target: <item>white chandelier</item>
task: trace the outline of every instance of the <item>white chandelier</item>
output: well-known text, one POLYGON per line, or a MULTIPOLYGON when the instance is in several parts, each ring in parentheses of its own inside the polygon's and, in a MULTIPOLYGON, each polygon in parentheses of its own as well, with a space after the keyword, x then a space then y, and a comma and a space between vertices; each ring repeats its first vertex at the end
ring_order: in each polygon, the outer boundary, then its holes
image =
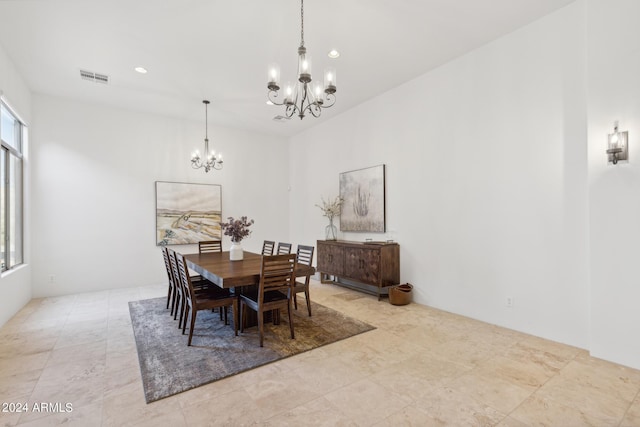
POLYGON ((191 164, 194 169, 204 168, 205 172, 208 173, 212 169, 220 170, 223 166, 222 154, 216 155, 214 151, 209 152, 208 127, 208 113, 207 109, 210 102, 206 100, 201 101, 205 104, 205 137, 204 141, 205 145, 204 154, 204 161, 200 156, 200 152, 197 150, 192 153, 191 164))
POLYGON ((301 41, 298 51, 298 82, 294 84, 288 82, 284 89, 284 98, 280 103, 278 99, 280 71, 278 64, 273 64, 269 67, 268 76, 268 98, 274 105, 286 105, 286 115, 289 119, 295 112, 302 120, 308 111, 315 117, 320 117, 322 109, 331 107, 335 104, 336 80, 336 73, 334 68, 325 68, 324 83, 317 81, 312 84, 311 67, 311 59, 304 46, 304 13, 303 0, 301 0, 301 41))

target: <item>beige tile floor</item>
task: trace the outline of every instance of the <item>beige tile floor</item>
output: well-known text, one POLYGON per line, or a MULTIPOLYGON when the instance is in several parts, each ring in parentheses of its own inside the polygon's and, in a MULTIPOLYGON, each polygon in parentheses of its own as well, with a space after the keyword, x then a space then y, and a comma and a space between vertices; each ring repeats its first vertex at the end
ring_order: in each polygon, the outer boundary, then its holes
POLYGON ((313 425, 340 426, 468 426, 640 426, 640 372, 590 357, 586 351, 415 304, 397 307, 367 295, 315 282, 312 286, 312 297, 315 301, 377 326, 376 330, 152 403, 145 403, 127 301, 165 295, 163 286, 125 289, 33 300, 0 329, 0 403, 27 403, 30 412, 0 412, 0 426, 183 426, 228 425, 300 426, 313 425), (33 406, 39 402, 72 404, 72 412, 33 412, 33 406))

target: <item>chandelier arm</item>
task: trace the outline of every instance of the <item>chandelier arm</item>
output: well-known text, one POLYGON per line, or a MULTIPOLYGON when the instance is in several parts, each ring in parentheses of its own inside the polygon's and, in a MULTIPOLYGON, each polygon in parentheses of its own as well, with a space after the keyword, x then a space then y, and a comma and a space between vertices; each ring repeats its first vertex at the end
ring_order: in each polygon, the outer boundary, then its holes
POLYGON ((281 102, 280 103, 277 99, 278 95, 278 91, 270 90, 268 94, 268 98, 274 105, 278 105, 279 106, 284 105, 284 100, 281 102))
POLYGON ((320 117, 321 113, 321 111, 316 111, 316 108, 311 108, 311 106, 310 105, 309 111, 313 117, 317 118, 320 117))
POLYGON ((333 94, 326 94, 325 98, 326 102, 324 104, 323 102, 322 108, 329 108, 333 106, 335 104, 336 100, 336 96, 333 94))
POLYGON ((307 108, 306 106, 305 108, 305 102, 309 105, 310 105, 308 89, 308 84, 303 82, 302 87, 302 99, 300 103, 300 110, 304 112, 307 108))
MULTIPOLYGON (((307 83, 301 83, 300 88, 301 86, 300 94, 298 95, 301 95, 301 100, 298 109, 298 116, 299 116, 301 120, 305 117, 305 112, 309 109, 310 103, 308 96, 307 85, 307 83), (306 102, 306 107, 305 105, 306 102)), ((296 100, 296 105, 297 103, 297 98, 296 100)))
POLYGON ((288 104, 285 111, 285 114, 287 118, 291 118, 298 109, 296 105, 294 104, 288 104))
POLYGON ((313 116, 317 118, 318 117, 321 115, 321 109, 319 105, 314 103, 309 103, 305 109, 305 111, 308 110, 313 116))

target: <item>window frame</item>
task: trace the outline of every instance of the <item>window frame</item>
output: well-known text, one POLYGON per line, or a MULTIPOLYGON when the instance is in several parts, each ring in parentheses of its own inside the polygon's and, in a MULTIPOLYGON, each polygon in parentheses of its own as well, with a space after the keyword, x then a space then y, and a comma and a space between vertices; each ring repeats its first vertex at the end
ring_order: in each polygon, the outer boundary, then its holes
POLYGON ((25 169, 24 160, 26 125, 0 92, 0 107, 10 114, 17 124, 14 133, 19 150, 12 144, 2 139, 2 123, 0 119, 0 148, 4 153, 4 161, 3 174, 0 178, 0 184, 4 189, 4 199, 0 201, 4 206, 4 254, 0 262, 0 273, 5 273, 25 263, 24 256, 24 195, 25 169), (12 161, 19 163, 19 182, 13 183, 20 193, 16 198, 16 205, 19 218, 11 222, 11 214, 14 209, 11 200, 11 189, 14 167, 12 161), (12 264, 11 248, 12 236, 16 246, 20 252, 19 258, 14 255, 14 259, 20 260, 12 264), (15 238, 12 232, 15 228, 15 238))

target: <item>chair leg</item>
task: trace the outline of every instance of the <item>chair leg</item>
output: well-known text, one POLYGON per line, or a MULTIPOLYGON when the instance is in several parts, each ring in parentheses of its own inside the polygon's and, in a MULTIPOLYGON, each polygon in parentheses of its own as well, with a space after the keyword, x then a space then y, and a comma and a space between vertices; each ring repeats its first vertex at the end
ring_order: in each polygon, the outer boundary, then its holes
MULTIPOLYGON (((179 325, 179 328, 180 330, 181 328, 183 336, 185 333, 187 320, 188 320, 189 313, 186 313, 184 317, 184 323, 182 323, 182 319, 179 325)), ((181 316, 182 318, 182 314, 181 312, 181 316)))
POLYGON ((297 294, 294 294, 293 297, 295 310, 297 310, 297 294))
POLYGON ((311 317, 311 305, 309 293, 309 288, 305 289, 305 295, 308 311, 309 316, 311 317))
MULTIPOLYGON (((166 309, 170 308, 169 307, 172 294, 172 288, 170 284, 168 287, 167 300, 166 309)), ((172 306, 172 310, 173 312, 173 308, 172 306)))
POLYGON ((174 318, 174 320, 176 320, 178 315, 178 308, 181 307, 182 300, 182 296, 179 294, 177 294, 176 305, 175 310, 173 314, 174 318))
POLYGON ((260 338, 260 347, 263 347, 264 333, 264 315, 262 312, 258 312, 258 323, 260 338))
POLYGON ((225 307, 220 307, 219 309, 222 317, 222 310, 224 310, 224 324, 226 325, 230 324, 228 322, 228 309, 225 305, 225 307))
POLYGON ((178 327, 183 329, 183 334, 184 332, 184 324, 186 324, 187 318, 186 300, 183 296, 181 299, 179 322, 178 327))
POLYGON ((172 289, 171 311, 172 312, 170 312, 172 316, 173 316, 176 309, 177 293, 175 286, 172 289))
POLYGON ((246 315, 246 307, 244 307, 244 304, 241 300, 240 302, 240 315, 239 317, 241 318, 240 325, 240 331, 241 333, 244 332, 244 328, 246 315))
POLYGON ((287 308, 288 312, 289 322, 291 335, 291 339, 295 339, 294 332, 293 319, 292 315, 292 311, 291 300, 289 300, 287 308))
MULTIPOLYGON (((188 346, 191 346, 192 339, 195 323, 196 316, 197 314, 197 310, 192 310, 191 315, 191 320, 189 334, 188 342, 188 346)), ((186 323, 186 318, 185 320, 185 325, 186 323)))
POLYGON ((187 300, 185 296, 183 303, 184 315, 183 322, 185 323, 182 325, 186 325, 187 319, 189 314, 189 310, 193 310, 193 307, 187 303, 187 300))
POLYGON ((234 299, 232 307, 234 320, 233 318, 234 326, 235 336, 238 336, 238 324, 239 320, 238 309, 238 303, 236 299, 234 299))

